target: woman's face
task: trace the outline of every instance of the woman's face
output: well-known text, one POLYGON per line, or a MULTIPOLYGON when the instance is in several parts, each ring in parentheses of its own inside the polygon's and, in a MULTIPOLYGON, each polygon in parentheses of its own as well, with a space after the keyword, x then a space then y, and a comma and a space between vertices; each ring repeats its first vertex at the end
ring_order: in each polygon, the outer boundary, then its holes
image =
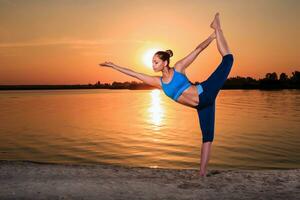
POLYGON ((158 55, 154 55, 152 61, 152 66, 154 71, 157 72, 162 71, 163 68, 167 65, 167 61, 164 61, 160 59, 158 55))

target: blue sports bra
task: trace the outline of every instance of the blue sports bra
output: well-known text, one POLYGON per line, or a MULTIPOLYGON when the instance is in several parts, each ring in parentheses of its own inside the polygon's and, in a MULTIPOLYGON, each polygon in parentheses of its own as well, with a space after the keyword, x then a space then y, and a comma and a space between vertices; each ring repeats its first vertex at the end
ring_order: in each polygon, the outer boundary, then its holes
POLYGON ((191 86, 191 84, 186 75, 175 70, 174 66, 173 68, 173 72, 174 71, 172 79, 169 83, 163 83, 162 78, 161 76, 160 79, 162 84, 162 88, 165 94, 174 100, 177 101, 177 100, 184 91, 191 86))

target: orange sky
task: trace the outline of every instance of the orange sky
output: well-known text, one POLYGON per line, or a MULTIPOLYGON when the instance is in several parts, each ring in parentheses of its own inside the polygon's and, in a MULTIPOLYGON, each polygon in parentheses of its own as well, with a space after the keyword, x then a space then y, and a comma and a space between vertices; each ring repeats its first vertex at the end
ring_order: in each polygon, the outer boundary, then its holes
MULTIPOLYGON (((107 83, 139 80, 110 68, 99 67, 98 63, 110 61, 120 66, 151 75, 162 75, 155 72, 143 62, 144 56, 149 49, 156 48, 163 50, 172 49, 174 54, 171 60, 170 66, 190 52, 214 31, 209 27, 215 13, 219 11, 223 31, 231 50, 235 57, 235 62, 229 77, 236 76, 250 76, 256 78, 263 78, 267 72, 287 73, 290 77, 292 71, 300 70, 299 58, 300 34, 299 12, 300 1, 285 0, 253 1, 231 0, 227 1, 219 0, 208 1, 194 0, 183 1, 179 0, 149 1, 136 0, 70 1, 57 0, 29 1, 0 0, 0 84, 83 84, 100 82, 107 83)), ((212 73, 221 60, 221 56, 218 51, 215 40, 209 47, 204 50, 186 71, 189 78, 192 82, 204 80, 212 73)))

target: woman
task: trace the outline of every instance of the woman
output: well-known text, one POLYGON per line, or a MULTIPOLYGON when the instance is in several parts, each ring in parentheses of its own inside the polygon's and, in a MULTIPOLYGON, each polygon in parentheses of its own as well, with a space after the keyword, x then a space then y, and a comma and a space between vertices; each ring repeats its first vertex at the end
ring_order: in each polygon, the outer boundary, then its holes
POLYGON ((151 76, 133 71, 129 69, 118 66, 110 62, 101 63, 100 65, 110 67, 141 80, 147 84, 163 89, 164 93, 175 101, 184 105, 197 109, 202 136, 201 160, 199 176, 206 176, 206 167, 209 160, 211 145, 214 138, 215 112, 215 100, 220 90, 224 84, 229 74, 233 64, 233 56, 230 51, 222 31, 218 12, 216 14, 213 21, 210 26, 215 31, 194 50, 188 55, 176 63, 172 69, 169 65, 169 59, 173 54, 171 50, 156 52, 153 58, 153 68, 155 72, 162 71, 162 77, 158 76, 151 76), (188 66, 193 62, 200 52, 204 50, 215 38, 217 42, 217 47, 222 57, 222 61, 214 72, 210 76, 209 78, 199 84, 195 85, 191 84, 191 83, 186 76, 185 71, 188 66))

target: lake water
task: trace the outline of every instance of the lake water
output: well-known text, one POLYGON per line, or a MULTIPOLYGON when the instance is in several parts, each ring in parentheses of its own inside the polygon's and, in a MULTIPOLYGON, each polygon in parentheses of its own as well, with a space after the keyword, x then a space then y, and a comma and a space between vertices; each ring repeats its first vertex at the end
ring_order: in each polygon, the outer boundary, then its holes
MULTIPOLYGON (((84 90, 36 90, 0 91, 0 160, 24 160, 55 163, 80 163, 84 164, 103 163, 131 166, 139 166, 165 168, 184 168, 199 169, 202 138, 197 112, 195 109, 176 103, 163 94, 163 90, 125 90, 88 89, 84 90)), ((215 136, 208 168, 213 169, 257 169, 300 168, 300 90, 261 91, 257 90, 221 90, 216 100, 215 136)))

